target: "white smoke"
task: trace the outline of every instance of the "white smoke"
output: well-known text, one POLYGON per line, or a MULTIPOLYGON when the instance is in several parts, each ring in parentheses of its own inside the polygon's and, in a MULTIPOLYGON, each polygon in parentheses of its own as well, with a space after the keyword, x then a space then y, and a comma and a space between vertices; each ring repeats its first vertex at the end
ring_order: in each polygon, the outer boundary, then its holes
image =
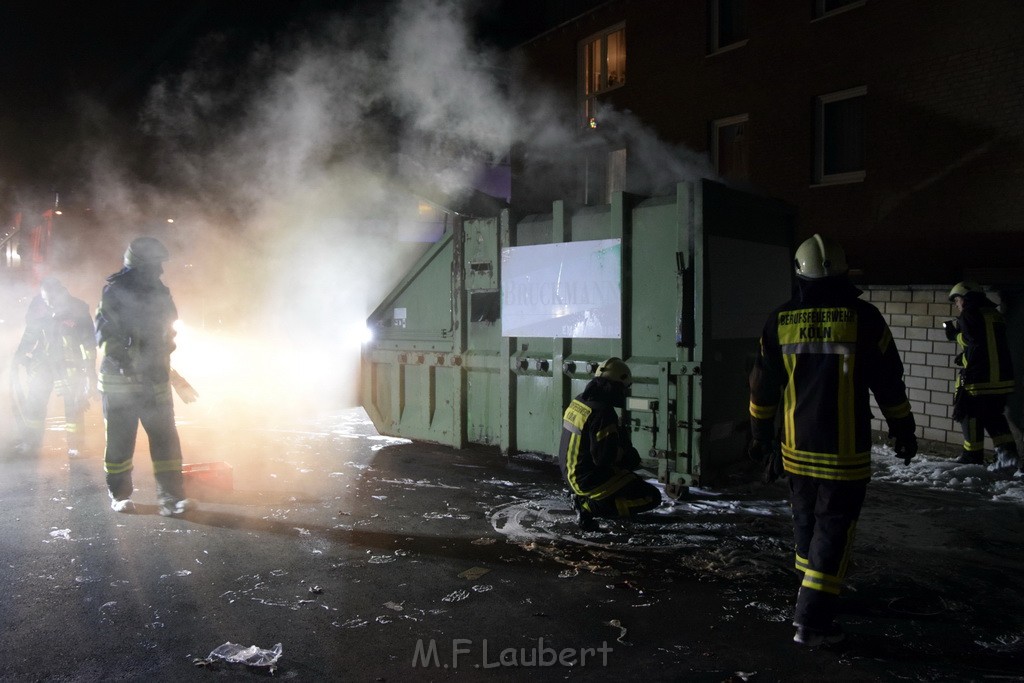
POLYGON ((184 322, 195 332, 230 335, 238 354, 220 353, 221 370, 211 371, 182 334, 175 361, 208 402, 249 402, 263 415, 354 401, 359 347, 350 337, 353 325, 362 322, 407 270, 426 245, 405 239, 421 233, 415 192, 438 190, 458 198, 490 164, 507 161, 510 149, 519 144, 525 160, 522 173, 548 189, 570 188, 575 177, 556 177, 569 149, 629 145, 630 191, 649 192, 669 183, 709 174, 703 160, 686 150, 668 147, 626 113, 602 109, 597 131, 582 131, 575 103, 534 87, 511 94, 506 80, 515 70, 508 57, 481 46, 471 35, 472 3, 441 0, 403 0, 396 3, 365 3, 359 16, 318 17, 318 22, 294 27, 239 57, 229 36, 209 35, 196 48, 190 67, 153 84, 140 118, 146 135, 142 148, 125 149, 109 115, 93 103, 85 103, 81 152, 90 159, 92 204, 101 219, 76 277, 88 285, 71 291, 95 306, 104 277, 119 268, 121 253, 132 238, 143 232, 162 238, 173 253, 165 274, 184 322), (236 367, 245 380, 224 374, 244 354, 247 363, 236 367), (141 163, 151 181, 143 184, 135 171, 141 163), (365 14, 367 6, 381 9, 377 15, 365 14))

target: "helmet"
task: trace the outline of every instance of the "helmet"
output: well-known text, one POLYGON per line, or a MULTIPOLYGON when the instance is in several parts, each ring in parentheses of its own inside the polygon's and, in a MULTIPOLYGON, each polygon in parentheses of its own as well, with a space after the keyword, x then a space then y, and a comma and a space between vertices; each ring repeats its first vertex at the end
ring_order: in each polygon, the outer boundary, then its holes
POLYGON ((804 241, 797 250, 794 262, 796 275, 803 279, 818 279, 847 274, 848 268, 845 253, 840 244, 828 238, 815 233, 811 238, 804 241))
POLYGON ((631 372, 629 368, 624 361, 617 357, 612 357, 599 364, 596 369, 594 375, 597 378, 603 378, 618 382, 628 387, 633 383, 631 372))
POLYGON ((139 237, 132 241, 124 255, 124 266, 134 268, 161 263, 169 259, 169 253, 164 245, 157 239, 150 237, 139 237))
POLYGON ((53 276, 47 276, 41 281, 40 288, 40 294, 44 302, 49 306, 53 307, 60 304, 61 300, 68 294, 68 290, 64 286, 59 279, 53 276))
POLYGON ((981 286, 974 282, 968 281, 961 281, 952 287, 947 298, 952 302, 956 296, 965 296, 969 293, 983 293, 981 286))

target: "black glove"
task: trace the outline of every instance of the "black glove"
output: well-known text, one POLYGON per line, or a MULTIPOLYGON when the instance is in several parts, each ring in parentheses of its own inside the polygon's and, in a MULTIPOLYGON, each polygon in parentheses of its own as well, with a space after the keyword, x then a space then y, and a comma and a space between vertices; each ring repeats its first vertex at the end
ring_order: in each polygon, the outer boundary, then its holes
POLYGON ((948 341, 955 341, 960 331, 959 323, 955 320, 944 321, 942 325, 948 341))
POLYGON ((769 484, 781 477, 785 477, 781 454, 777 442, 754 439, 750 444, 748 451, 749 457, 763 465, 762 480, 765 484, 769 484))
POLYGON ((895 441, 894 448, 896 457, 903 460, 905 465, 909 465, 912 459, 918 450, 918 445, 915 433, 908 433, 910 434, 900 435, 895 437, 895 441))
POLYGON ((748 447, 748 457, 753 460, 759 463, 764 463, 771 450, 770 443, 767 441, 755 438, 750 443, 748 447))

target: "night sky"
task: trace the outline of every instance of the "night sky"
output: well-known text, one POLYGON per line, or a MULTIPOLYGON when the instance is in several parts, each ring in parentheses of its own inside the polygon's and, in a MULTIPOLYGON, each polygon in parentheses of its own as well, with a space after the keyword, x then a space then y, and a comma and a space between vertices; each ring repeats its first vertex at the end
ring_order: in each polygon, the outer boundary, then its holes
MULTIPOLYGON (((139 111, 154 83, 167 76, 173 76, 202 55, 225 64, 246 59, 259 45, 270 49, 285 36, 314 29, 331 15, 341 13, 372 23, 373 15, 388 11, 390 0, 162 0, 100 0, 86 3, 67 0, 9 0, 0 5, 0 103, 0 205, 58 191, 72 192, 84 152, 79 142, 97 126, 117 131, 125 148, 144 148, 147 142, 138 127, 139 111)), ((478 39, 497 48, 508 48, 596 2, 575 0, 476 0, 474 19, 478 39)))

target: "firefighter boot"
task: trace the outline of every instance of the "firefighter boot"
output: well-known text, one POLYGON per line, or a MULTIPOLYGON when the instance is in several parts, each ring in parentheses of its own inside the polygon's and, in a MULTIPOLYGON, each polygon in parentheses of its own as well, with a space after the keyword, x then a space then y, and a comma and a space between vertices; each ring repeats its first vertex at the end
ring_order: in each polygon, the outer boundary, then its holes
POLYGON ((1015 444, 1006 444, 995 448, 996 457, 995 462, 989 466, 989 470, 995 475, 1000 477, 1004 476, 1008 477, 1013 475, 1018 469, 1020 463, 1018 453, 1015 444))
POLYGON ((572 505, 576 515, 576 520, 580 529, 584 531, 595 531, 599 530, 599 526, 594 519, 593 515, 586 504, 586 498, 576 494, 570 493, 572 505))
POLYGON ((839 625, 833 625, 824 631, 820 631, 797 625, 795 634, 793 639, 795 643, 808 648, 813 648, 831 645, 841 642, 846 636, 839 625))
POLYGON ((971 451, 963 450, 961 454, 954 462, 958 464, 984 464, 983 451, 971 451))

